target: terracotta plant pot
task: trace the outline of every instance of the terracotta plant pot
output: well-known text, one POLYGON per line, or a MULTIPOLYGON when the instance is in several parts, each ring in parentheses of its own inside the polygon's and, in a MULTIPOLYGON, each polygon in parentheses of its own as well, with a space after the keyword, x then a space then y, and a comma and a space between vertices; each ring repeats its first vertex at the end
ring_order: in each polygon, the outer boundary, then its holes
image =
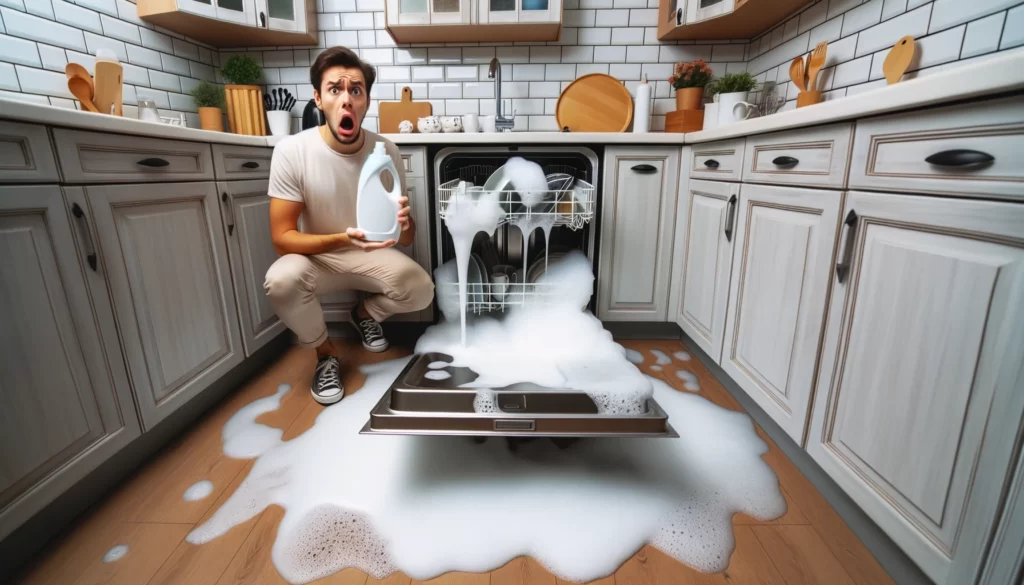
POLYGON ((676 91, 676 110, 697 110, 701 109, 702 99, 703 101, 704 88, 698 87, 691 88, 682 88, 676 91))
POLYGON ((199 110, 200 125, 201 129, 222 132, 224 131, 223 124, 223 115, 221 109, 217 107, 200 107, 199 110))
POLYGON ((266 135, 266 126, 262 90, 260 86, 250 85, 225 85, 225 92, 229 125, 232 133, 261 136, 266 135))

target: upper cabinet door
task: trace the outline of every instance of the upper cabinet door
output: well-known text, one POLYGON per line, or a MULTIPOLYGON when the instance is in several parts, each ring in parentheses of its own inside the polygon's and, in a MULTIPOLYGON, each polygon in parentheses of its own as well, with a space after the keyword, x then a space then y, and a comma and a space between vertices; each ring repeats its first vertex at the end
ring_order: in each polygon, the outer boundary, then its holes
MULTIPOLYGON (((121 358, 119 353, 108 363, 101 344, 97 316, 103 312, 94 310, 83 275, 84 258, 91 246, 83 245, 82 262, 77 254, 79 248, 59 186, 30 186, 22 187, 0 187, 0 305, 0 397, 0 441, 5 447, 0 455, 0 540, 140 433, 127 380, 114 374, 121 358)), ((79 228, 87 228, 84 213, 79 228)))
POLYGON ((691 24, 730 13, 735 9, 735 0, 688 0, 686 20, 686 24, 691 24))
POLYGON ((562 0, 478 0, 479 4, 480 23, 501 23, 558 22, 561 17, 562 0))
POLYGON ((307 30, 306 17, 306 0, 257 0, 257 26, 274 30, 298 32, 307 30))
POLYGON ((214 0, 177 0, 178 8, 183 11, 212 18, 217 18, 217 7, 214 3, 214 0))
POLYGON ((972 584, 991 535, 1024 431, 1024 205, 903 195, 854 192, 847 196, 812 421, 806 449, 824 470, 939 585, 972 584))
POLYGON ((841 198, 841 192, 787 187, 771 187, 743 184, 741 189, 726 328, 721 365, 727 374, 798 443, 802 444, 807 421, 828 293, 841 198))
POLYGON ((671 260, 676 207, 680 149, 672 147, 610 147, 605 152, 604 193, 602 204, 602 222, 600 236, 600 276, 598 280, 598 318, 610 321, 634 321, 663 322, 667 320, 668 292, 671 279, 671 260))
POLYGON ((220 20, 233 22, 248 25, 256 25, 256 19, 255 0, 213 0, 216 4, 216 18, 220 20))
POLYGON ((121 337, 144 426, 150 428, 243 361, 243 351, 218 196, 213 182, 92 186, 85 188, 95 219, 121 337))
POLYGON ((682 258, 676 260, 674 270, 681 270, 681 280, 676 290, 679 297, 672 302, 678 309, 675 320, 687 335, 716 362, 720 362, 725 327, 736 224, 736 213, 739 202, 739 184, 691 179, 680 203, 680 214, 684 220, 676 237, 683 238, 683 245, 675 247, 682 258))
POLYGON ((471 24, 472 0, 388 0, 387 4, 389 21, 393 24, 403 25, 430 24, 471 24))
POLYGON ((242 337, 247 357, 286 329, 270 304, 264 288, 265 276, 268 269, 279 257, 272 244, 269 220, 268 180, 255 180, 250 181, 231 181, 218 184, 234 284, 238 305, 242 337))

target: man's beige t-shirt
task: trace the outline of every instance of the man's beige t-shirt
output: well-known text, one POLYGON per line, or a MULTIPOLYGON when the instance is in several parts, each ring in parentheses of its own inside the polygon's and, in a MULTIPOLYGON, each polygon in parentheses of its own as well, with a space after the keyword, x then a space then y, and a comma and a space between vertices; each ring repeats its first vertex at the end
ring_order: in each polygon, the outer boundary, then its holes
POLYGON ((317 234, 343 233, 349 227, 357 228, 356 207, 359 174, 368 155, 377 141, 383 142, 398 171, 403 194, 406 188, 405 175, 399 149, 390 141, 373 132, 363 129, 365 137, 363 146, 358 152, 347 155, 337 153, 324 142, 316 126, 285 139, 275 146, 272 158, 269 186, 269 195, 276 198, 305 203, 300 222, 302 233, 317 234))

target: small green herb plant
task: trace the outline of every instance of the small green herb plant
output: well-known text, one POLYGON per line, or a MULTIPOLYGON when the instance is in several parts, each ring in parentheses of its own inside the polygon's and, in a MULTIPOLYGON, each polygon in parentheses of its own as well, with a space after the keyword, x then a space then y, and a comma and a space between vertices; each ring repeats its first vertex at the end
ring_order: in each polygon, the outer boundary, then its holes
POLYGON ((225 110, 225 99, 224 88, 220 85, 211 83, 207 81, 201 81, 190 92, 194 102, 197 107, 214 107, 225 110))
POLYGON ((262 78, 262 69, 252 56, 245 54, 237 54, 232 56, 222 65, 221 70, 225 78, 233 84, 240 85, 253 85, 258 83, 262 78))
POLYGON ((748 92, 754 89, 757 84, 756 80, 750 73, 744 72, 745 73, 726 74, 712 81, 705 93, 709 95, 743 92, 748 92))

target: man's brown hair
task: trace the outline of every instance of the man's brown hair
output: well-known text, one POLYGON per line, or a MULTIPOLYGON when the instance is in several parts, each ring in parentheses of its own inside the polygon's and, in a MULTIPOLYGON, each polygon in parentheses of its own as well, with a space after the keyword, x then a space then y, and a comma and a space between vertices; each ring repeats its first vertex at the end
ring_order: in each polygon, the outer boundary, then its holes
POLYGON ((327 49, 320 53, 310 68, 310 80, 315 90, 320 91, 323 73, 331 67, 340 66, 348 68, 357 68, 361 70, 366 81, 366 91, 368 96, 375 80, 376 75, 374 67, 360 59, 352 50, 342 46, 336 46, 327 49))

